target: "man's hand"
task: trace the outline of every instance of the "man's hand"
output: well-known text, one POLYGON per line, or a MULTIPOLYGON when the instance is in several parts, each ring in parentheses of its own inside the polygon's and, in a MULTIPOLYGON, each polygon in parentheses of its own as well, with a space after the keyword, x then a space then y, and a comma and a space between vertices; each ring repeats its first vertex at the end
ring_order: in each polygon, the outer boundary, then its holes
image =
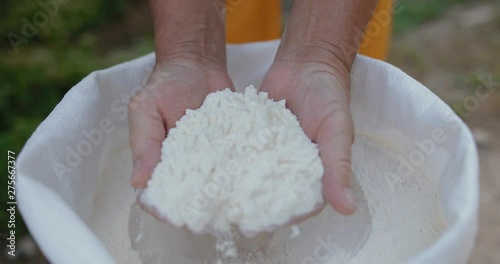
MULTIPOLYGON (((287 107, 297 116, 302 127, 310 138, 318 144, 325 171, 323 179, 323 194, 326 200, 334 209, 343 214, 352 214, 355 209, 355 201, 349 185, 351 173, 351 145, 353 141, 353 125, 349 107, 350 89, 350 70, 359 45, 356 32, 363 31, 377 0, 315 0, 296 0, 294 4, 274 62, 264 80, 261 89, 268 92, 274 100, 286 99, 287 107)), ((311 215, 319 212, 321 208, 314 211, 311 215)), ((308 216, 304 216, 297 220, 303 220, 308 216)))
POLYGON ((184 0, 150 0, 151 12, 153 17, 155 32, 155 43, 156 65, 150 78, 146 84, 129 103, 129 112, 130 140, 133 157, 133 171, 131 183, 134 188, 141 189, 145 187, 153 171, 160 159, 161 147, 169 129, 175 126, 175 122, 184 115, 186 109, 195 109, 200 106, 208 94, 219 89, 229 88, 233 89, 233 85, 227 73, 226 62, 225 25, 219 16, 222 11, 215 8, 212 2, 208 1, 184 0))
POLYGON ((129 111, 130 141, 133 158, 133 172, 130 184, 136 189, 141 189, 146 187, 147 182, 160 159, 162 143, 167 135, 169 129, 175 126, 175 122, 185 114, 185 109, 195 109, 200 106, 208 94, 219 89, 229 88, 233 89, 233 85, 224 67, 210 62, 204 63, 200 60, 188 59, 171 59, 156 65, 150 78, 146 84, 129 103, 129 111))
POLYGON ((286 99, 287 107, 297 116, 302 127, 307 135, 319 146, 320 154, 325 170, 323 181, 323 194, 329 204, 341 214, 352 214, 355 209, 355 202, 349 185, 351 172, 351 145, 353 141, 353 128, 349 105, 349 75, 347 69, 336 69, 326 64, 315 62, 281 61, 275 61, 263 81, 261 90, 268 92, 271 98, 277 100, 286 99))

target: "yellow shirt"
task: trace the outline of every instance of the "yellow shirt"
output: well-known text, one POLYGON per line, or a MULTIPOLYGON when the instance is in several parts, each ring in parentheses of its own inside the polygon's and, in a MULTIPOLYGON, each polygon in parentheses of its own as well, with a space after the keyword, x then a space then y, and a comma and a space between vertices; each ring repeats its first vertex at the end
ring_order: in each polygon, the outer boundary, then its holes
MULTIPOLYGON (((279 39, 281 35, 282 23, 280 0, 226 0, 227 40, 228 43, 241 43, 279 39)), ((360 53, 375 58, 383 60, 387 58, 392 29, 393 6, 393 0, 379 0, 377 7, 370 22, 365 30, 365 36, 363 41, 360 46, 360 53)))

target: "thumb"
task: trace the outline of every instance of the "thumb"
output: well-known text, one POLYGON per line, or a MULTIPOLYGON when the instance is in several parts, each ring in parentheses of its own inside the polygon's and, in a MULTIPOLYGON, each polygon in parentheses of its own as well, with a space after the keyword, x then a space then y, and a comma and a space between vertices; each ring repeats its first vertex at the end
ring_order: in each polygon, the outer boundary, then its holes
POLYGON ((353 141, 353 127, 351 115, 347 103, 342 102, 337 105, 337 109, 333 109, 325 118, 318 132, 317 141, 320 151, 321 158, 324 164, 325 172, 323 179, 323 191, 325 198, 330 205, 340 213, 345 214, 352 214, 355 210, 355 200, 350 186, 351 168, 351 145, 353 141))
POLYGON ((131 180, 131 185, 136 189, 141 189, 145 188, 155 167, 160 160, 162 142, 165 138, 166 134, 165 122, 160 112, 156 103, 152 102, 147 99, 137 102, 132 99, 129 104, 128 113, 130 140, 133 162, 133 170, 131 180))

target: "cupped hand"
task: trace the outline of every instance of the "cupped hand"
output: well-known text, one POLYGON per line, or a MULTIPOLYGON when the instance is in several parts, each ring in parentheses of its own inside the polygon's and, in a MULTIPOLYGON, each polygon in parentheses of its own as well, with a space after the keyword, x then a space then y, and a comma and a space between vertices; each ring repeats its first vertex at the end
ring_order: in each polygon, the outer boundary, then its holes
MULTIPOLYGON (((288 107, 298 118, 307 135, 318 144, 325 171, 323 179, 323 191, 326 201, 339 212, 345 214, 352 214, 355 208, 353 196, 349 188, 349 179, 351 171, 351 146, 353 138, 353 130, 349 107, 349 71, 338 70, 322 63, 276 61, 267 74, 262 84, 261 90, 268 92, 271 98, 277 100, 286 99, 288 107)), ((147 83, 129 102, 129 112, 130 140, 133 159, 133 169, 131 184, 136 190, 145 188, 155 167, 160 159, 162 143, 168 132, 185 113, 185 109, 197 109, 208 94, 227 87, 233 89, 233 84, 224 67, 202 63, 192 60, 171 60, 156 65, 147 83)), ((292 220, 292 225, 318 213, 325 206, 319 205, 312 213, 292 220)), ((151 208, 144 208, 155 216, 159 217, 151 208)))
POLYGON ((129 102, 128 109, 129 130, 133 161, 133 171, 130 184, 136 189, 141 189, 145 188, 155 167, 160 160, 162 142, 163 142, 168 132, 185 113, 186 109, 196 109, 201 105, 208 94, 215 91, 227 88, 233 89, 233 84, 227 73, 225 66, 192 58, 190 59, 171 59, 156 64, 150 77, 146 84, 129 102))
MULTIPOLYGON (((349 97, 350 81, 349 72, 345 67, 319 62, 303 61, 278 61, 274 62, 264 79, 261 87, 262 91, 268 92, 270 97, 276 100, 286 99, 286 105, 297 117, 306 134, 318 145, 322 162, 325 170, 323 178, 323 194, 327 202, 337 211, 343 214, 352 214, 355 209, 355 202, 350 186, 351 164, 351 147, 353 140, 353 125, 349 105, 349 97)), ((310 214, 294 221, 299 222, 310 216, 317 214, 323 207, 319 207, 310 214)))

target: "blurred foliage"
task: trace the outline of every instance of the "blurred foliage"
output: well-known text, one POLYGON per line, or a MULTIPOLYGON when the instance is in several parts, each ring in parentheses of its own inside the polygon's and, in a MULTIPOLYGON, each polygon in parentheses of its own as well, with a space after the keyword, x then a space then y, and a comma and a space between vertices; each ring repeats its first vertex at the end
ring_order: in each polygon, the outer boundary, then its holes
MULTIPOLYGON (((0 43, 1 48, 0 75, 0 148, 6 161, 7 149, 19 153, 23 145, 39 124, 50 112, 70 88, 91 72, 144 54, 153 50, 153 40, 151 26, 147 12, 139 12, 147 5, 146 1, 136 0, 111 1, 103 0, 42 0, 38 1, 20 0, 5 0, 0 2, 0 8, 3 12, 0 18, 0 35, 4 36, 4 41, 0 43), (10 32, 22 37, 26 22, 36 24, 37 34, 20 45, 17 53, 13 50, 9 37, 10 32), (47 23, 34 23, 44 17, 41 13, 46 13, 47 23)), ((408 31, 429 20, 438 17, 453 4, 468 0, 443 0, 439 1, 429 0, 401 0, 402 10, 395 18, 395 29, 397 33, 408 31)), ((5 210, 0 210, 0 233, 5 233, 7 217, 5 210)), ((0 202, 5 205, 7 192, 3 190, 0 194, 0 202)), ((0 162, 0 170, 6 175, 6 162, 0 162)), ((6 181, 4 177, 0 184, 0 189, 6 190, 6 181)), ((19 238, 21 232, 27 232, 23 227, 16 232, 19 238)), ((21 226, 21 219, 18 215, 17 222, 21 226)))
MULTIPOLYGON (((4 41, 0 42, 1 49, 0 74, 0 147, 3 159, 7 160, 7 150, 14 151, 17 155, 26 141, 40 123, 51 111, 69 89, 90 72, 102 68, 145 54, 153 50, 152 34, 148 24, 140 26, 147 27, 133 38, 127 35, 115 40, 114 28, 121 27, 121 32, 127 32, 128 28, 124 21, 127 21, 129 13, 135 10, 134 5, 147 5, 141 1, 128 0, 122 1, 90 0, 43 0, 39 1, 17 0, 0 1, 0 9, 4 11, 0 21, 0 34, 4 37, 4 41), (18 53, 12 47, 9 37, 13 33, 29 41, 18 45, 18 53), (28 37, 22 31, 27 23, 32 23, 37 31, 36 35, 28 37), (46 15, 46 23, 37 23, 37 21, 44 22, 42 13, 46 15), (113 46, 105 44, 114 42, 113 46), (105 26, 112 27, 107 30, 105 26), (122 41, 121 45, 115 43, 122 41)), ((8 215, 3 208, 0 212, 0 233, 6 233, 8 215)), ((16 219, 16 233, 18 239, 26 231, 19 214, 16 219)), ((4 206, 7 199, 7 191, 1 191, 0 201, 4 206)), ((7 190, 7 181, 5 177, 0 183, 0 189, 7 190)), ((0 169, 6 175, 6 161, 0 163, 0 169)), ((149 20, 146 13, 144 19, 149 20)))
MULTIPOLYGON (((474 2, 474 0, 403 0, 399 0, 400 11, 395 14, 394 32, 396 34, 407 32, 412 30, 424 23, 432 20, 437 18, 448 10, 452 6, 456 4, 468 2, 474 2)), ((398 0, 392 0, 397 2, 398 0)))

